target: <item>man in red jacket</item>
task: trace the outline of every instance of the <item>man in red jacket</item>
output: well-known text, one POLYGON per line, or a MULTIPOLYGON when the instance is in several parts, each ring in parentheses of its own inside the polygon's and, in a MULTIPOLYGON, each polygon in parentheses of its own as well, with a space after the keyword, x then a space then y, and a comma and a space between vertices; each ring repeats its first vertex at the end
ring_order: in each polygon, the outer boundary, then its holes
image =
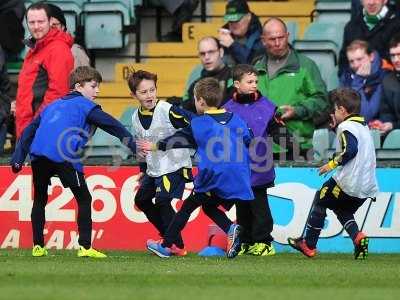
POLYGON ((69 90, 68 79, 70 73, 73 69, 74 62, 71 52, 71 47, 73 43, 73 39, 69 33, 50 28, 50 12, 49 7, 45 4, 40 2, 32 4, 27 10, 26 17, 28 28, 32 36, 29 47, 30 48, 25 58, 18 80, 18 87, 16 101, 16 133, 18 138, 24 129, 39 113, 42 109, 54 100, 66 94, 69 90))

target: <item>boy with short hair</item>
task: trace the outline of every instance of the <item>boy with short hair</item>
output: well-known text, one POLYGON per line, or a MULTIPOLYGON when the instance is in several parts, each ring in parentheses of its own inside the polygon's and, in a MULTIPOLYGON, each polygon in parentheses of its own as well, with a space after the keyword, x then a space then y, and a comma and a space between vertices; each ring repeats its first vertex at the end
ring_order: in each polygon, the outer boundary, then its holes
POLYGON ((136 147, 132 136, 121 123, 105 112, 93 101, 97 95, 102 78, 98 71, 90 67, 79 67, 71 73, 69 80, 71 92, 65 96, 56 100, 45 108, 41 113, 23 132, 11 160, 11 166, 14 174, 21 170, 27 154, 30 153, 34 190, 34 200, 31 215, 34 247, 31 254, 35 257, 47 256, 48 252, 44 245, 43 231, 45 223, 45 209, 48 199, 47 189, 52 176, 58 176, 64 187, 69 187, 78 203, 78 215, 77 220, 79 235, 79 244, 78 257, 85 257, 102 258, 107 256, 91 247, 92 220, 91 215, 91 196, 84 177, 81 156, 83 149, 89 138, 94 132, 95 128, 99 127, 110 134, 116 136, 130 148, 132 152, 136 152, 136 147))
POLYGON ((363 203, 369 198, 374 199, 378 191, 375 173, 376 163, 374 144, 367 125, 360 115, 360 97, 357 92, 349 88, 338 88, 330 93, 329 97, 335 108, 334 117, 337 124, 338 152, 330 161, 319 169, 319 174, 322 175, 336 169, 336 173, 328 180, 316 194, 312 208, 306 224, 305 232, 301 238, 288 238, 288 244, 308 257, 314 257, 316 253, 316 245, 326 217, 326 208, 332 209, 354 243, 354 259, 367 259, 368 251, 368 239, 364 233, 360 231, 354 219, 354 214, 363 203))
MULTIPOLYGON (((161 237, 163 237, 168 226, 175 215, 175 211, 171 204, 173 198, 182 198, 186 182, 192 181, 192 177, 191 170, 192 166, 189 149, 170 149, 166 151, 155 151, 146 156, 145 162, 141 164, 140 186, 135 197, 135 203, 139 209, 143 211, 147 218, 157 229, 161 237), (153 197, 155 200, 153 204, 153 197)), ((140 106, 134 113, 132 117, 133 126, 137 139, 144 139, 153 142, 163 139, 172 135, 179 129, 188 126, 189 123, 184 116, 180 114, 180 109, 164 101, 157 100, 157 75, 143 70, 139 70, 129 75, 128 84, 131 91, 131 95, 139 101, 140 106)), ((183 256, 187 254, 181 235, 179 234, 170 249, 174 255, 183 256)))
POLYGON ((199 157, 198 174, 194 180, 194 191, 185 201, 165 234, 163 242, 155 242, 151 241, 146 245, 150 251, 163 258, 171 256, 170 246, 187 223, 192 212, 201 205, 206 214, 228 235, 228 241, 227 258, 233 258, 237 255, 240 245, 239 235, 240 231, 240 226, 233 223, 218 206, 233 202, 253 200, 254 196, 251 189, 249 160, 247 148, 251 139, 251 134, 244 121, 234 114, 218 108, 222 98, 222 93, 218 81, 213 78, 205 78, 197 82, 194 90, 196 110, 200 115, 191 117, 190 126, 177 133, 173 136, 160 141, 156 144, 138 141, 138 147, 147 151, 154 149, 166 150, 171 147, 176 148, 182 148, 187 147, 196 148, 199 157))
POLYGON ((272 244, 273 238, 271 235, 273 228, 273 220, 270 208, 268 203, 267 188, 274 186, 275 173, 273 164, 272 149, 272 142, 269 138, 270 128, 276 124, 274 119, 276 107, 270 100, 263 96, 257 89, 258 78, 257 78, 258 72, 252 65, 240 64, 233 69, 233 77, 235 89, 233 97, 224 106, 224 108, 236 114, 246 122, 254 135, 253 142, 250 147, 251 175, 251 183, 253 192, 255 197, 253 201, 237 203, 237 223, 243 227, 241 235, 241 249, 238 255, 247 254, 258 256, 270 256, 275 254, 275 250, 272 244))

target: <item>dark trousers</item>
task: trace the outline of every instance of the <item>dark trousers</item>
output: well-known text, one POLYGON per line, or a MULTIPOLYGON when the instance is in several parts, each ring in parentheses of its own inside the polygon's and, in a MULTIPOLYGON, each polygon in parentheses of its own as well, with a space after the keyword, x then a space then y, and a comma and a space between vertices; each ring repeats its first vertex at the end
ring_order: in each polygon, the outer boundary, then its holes
POLYGON ((215 223, 226 233, 228 233, 229 229, 233 222, 226 216, 225 212, 217 207, 221 205, 224 206, 231 202, 239 202, 241 201, 229 200, 223 199, 216 196, 210 195, 205 194, 207 193, 197 193, 193 192, 184 202, 181 208, 175 216, 172 222, 169 226, 164 236, 164 241, 162 244, 163 247, 169 247, 172 245, 187 223, 189 219, 192 212, 201 206, 205 214, 215 223))
POLYGON ((359 231, 359 229, 354 219, 354 214, 365 201, 366 199, 359 198, 350 196, 343 191, 341 189, 334 179, 330 178, 315 195, 312 208, 307 221, 304 237, 309 247, 315 248, 321 231, 324 226, 324 222, 326 217, 326 210, 331 209, 335 214, 340 222, 353 240, 359 231))
POLYGON ((242 226, 241 239, 242 242, 251 244, 259 242, 270 244, 273 240, 271 233, 273 229, 273 220, 267 197, 266 188, 259 188, 253 187, 253 192, 255 197, 253 201, 239 201, 236 206, 237 219, 237 223, 242 226))
POLYGON ((34 190, 34 200, 31 214, 31 218, 33 235, 33 241, 34 245, 44 246, 44 237, 43 233, 45 222, 45 209, 48 199, 48 187, 51 177, 55 176, 59 177, 64 187, 70 188, 78 204, 78 215, 77 220, 79 236, 78 244, 88 249, 91 247, 91 233, 92 229, 91 208, 91 196, 86 183, 83 173, 77 172, 69 163, 57 163, 43 157, 32 161, 32 167, 34 190))
MULTIPOLYGON (((161 236, 165 238, 165 233, 169 225, 172 221, 176 214, 171 204, 172 199, 170 198, 156 197, 156 189, 148 189, 140 188, 137 192, 135 199, 135 203, 138 208, 144 213, 149 221, 158 231, 161 236), (155 198, 155 202, 153 204, 153 198, 155 198)), ((184 243, 180 233, 176 237, 176 238, 173 242, 180 248, 184 248, 184 243)))

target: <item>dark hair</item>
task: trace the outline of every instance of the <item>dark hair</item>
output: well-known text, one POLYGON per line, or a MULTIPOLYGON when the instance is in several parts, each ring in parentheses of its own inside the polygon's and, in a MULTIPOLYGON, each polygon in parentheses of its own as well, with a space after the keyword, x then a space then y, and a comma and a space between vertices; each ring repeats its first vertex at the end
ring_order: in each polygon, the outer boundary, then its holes
POLYGON ((202 38, 198 41, 198 47, 202 41, 209 39, 213 40, 217 46, 218 49, 221 49, 222 47, 222 45, 221 45, 219 40, 216 37, 212 36, 206 36, 202 38))
POLYGON ((138 86, 141 82, 143 80, 150 80, 154 81, 156 87, 157 85, 157 75, 144 70, 140 70, 136 71, 132 70, 134 71, 129 75, 127 82, 130 89, 133 94, 136 94, 136 91, 138 86))
POLYGON ((332 104, 332 105, 336 105, 337 107, 341 106, 344 107, 349 114, 356 114, 360 113, 360 109, 361 103, 360 96, 358 92, 350 88, 338 88, 329 92, 329 99, 332 104))
POLYGON ((391 39, 389 43, 389 49, 392 48, 393 48, 397 47, 400 43, 400 33, 396 33, 391 39))
POLYGON ((266 25, 272 21, 277 21, 282 24, 282 25, 284 28, 285 32, 289 31, 287 30, 287 26, 286 24, 281 18, 277 17, 272 17, 270 18, 269 18, 264 22, 262 27, 264 28, 266 25))
POLYGON ((37 2, 32 4, 27 8, 25 17, 27 18, 28 12, 31 10, 44 10, 48 19, 50 19, 51 15, 51 10, 48 4, 41 1, 42 2, 37 2))
POLYGON ((198 100, 201 98, 203 98, 207 105, 207 106, 212 107, 219 107, 220 104, 222 100, 223 95, 221 87, 217 79, 211 77, 207 77, 202 79, 201 79, 195 84, 194 88, 194 92, 195 96, 198 100))
POLYGON ((241 81, 244 75, 249 74, 247 75, 254 74, 257 76, 258 76, 258 72, 255 68, 254 66, 246 64, 237 64, 233 69, 232 73, 233 81, 241 81))
POLYGON ((82 86, 83 86, 85 82, 89 82, 93 80, 97 82, 97 83, 101 83, 102 81, 102 77, 100 73, 95 69, 91 67, 87 66, 80 66, 73 70, 69 77, 69 83, 70 89, 74 89, 76 84, 78 83, 82 86))
POLYGON ((47 4, 50 9, 50 17, 52 17, 58 20, 64 27, 64 31, 68 30, 67 29, 66 20, 64 14, 64 13, 61 8, 53 4, 49 3, 47 4))
POLYGON ((353 40, 346 48, 346 53, 352 51, 359 49, 365 50, 365 51, 369 56, 373 51, 368 42, 363 40, 353 40))

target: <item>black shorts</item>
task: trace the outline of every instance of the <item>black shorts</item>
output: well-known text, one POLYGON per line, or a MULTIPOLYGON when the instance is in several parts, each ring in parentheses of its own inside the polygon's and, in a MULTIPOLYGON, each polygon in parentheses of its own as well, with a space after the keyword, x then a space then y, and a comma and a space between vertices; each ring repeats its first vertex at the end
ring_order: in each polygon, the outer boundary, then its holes
POLYGON ((174 172, 166 174, 162 176, 156 177, 152 177, 146 174, 144 176, 141 181, 140 189, 143 190, 155 191, 155 197, 158 198, 170 198, 168 199, 178 198, 178 199, 182 198, 185 186, 186 183, 193 181, 193 177, 192 172, 190 168, 182 168, 174 172))
POLYGON ((332 177, 327 181, 326 181, 318 192, 316 201, 321 205, 327 208, 332 209, 343 209, 348 210, 354 213, 361 205, 365 202, 366 198, 359 198, 351 196, 345 193, 336 182, 332 177))
POLYGON ((51 185, 51 177, 59 177, 62 184, 65 188, 70 187, 77 187, 81 186, 86 185, 84 174, 80 172, 73 168, 72 164, 65 162, 58 163, 51 160, 46 157, 39 157, 31 162, 33 177, 34 184, 51 185))

